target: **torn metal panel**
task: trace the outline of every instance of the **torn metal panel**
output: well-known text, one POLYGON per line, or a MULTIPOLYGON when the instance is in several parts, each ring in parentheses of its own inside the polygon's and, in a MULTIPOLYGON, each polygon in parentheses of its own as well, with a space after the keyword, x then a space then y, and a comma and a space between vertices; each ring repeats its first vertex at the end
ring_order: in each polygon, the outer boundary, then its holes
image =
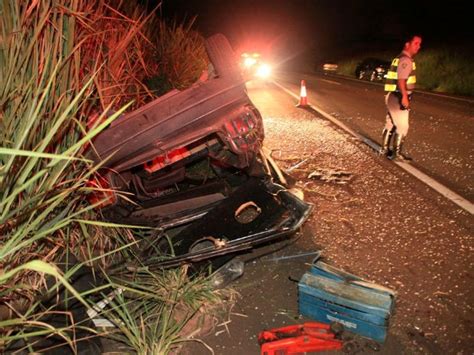
POLYGON ((294 233, 299 229, 309 216, 312 210, 313 206, 301 200, 281 186, 269 182, 255 181, 245 186, 235 194, 234 199, 229 199, 211 211, 202 218, 173 238, 182 241, 174 250, 177 255, 158 263, 154 263, 154 266, 165 267, 173 267, 184 263, 197 262, 231 253, 249 249, 255 246, 279 239, 294 233), (252 198, 262 210, 256 221, 249 224, 239 224, 235 219, 235 210, 240 206, 242 201, 245 201, 252 198), (214 237, 226 241, 218 249, 214 244, 198 250, 192 249, 196 242, 207 238, 211 232, 214 237))

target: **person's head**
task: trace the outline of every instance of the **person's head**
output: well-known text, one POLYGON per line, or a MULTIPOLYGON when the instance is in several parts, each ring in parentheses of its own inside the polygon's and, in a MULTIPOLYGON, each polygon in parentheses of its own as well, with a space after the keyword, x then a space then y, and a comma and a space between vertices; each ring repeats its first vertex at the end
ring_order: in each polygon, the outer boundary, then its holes
POLYGON ((421 44, 422 40, 421 35, 412 35, 407 38, 407 39, 404 45, 404 51, 409 53, 411 56, 415 56, 421 48, 421 44))

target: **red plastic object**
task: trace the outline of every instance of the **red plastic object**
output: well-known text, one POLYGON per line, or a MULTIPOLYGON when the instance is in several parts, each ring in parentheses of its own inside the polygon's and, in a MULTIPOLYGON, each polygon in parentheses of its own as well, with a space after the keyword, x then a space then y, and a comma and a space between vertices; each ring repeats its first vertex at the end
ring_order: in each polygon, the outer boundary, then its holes
POLYGON ((182 147, 174 150, 163 155, 159 156, 155 158, 150 162, 144 164, 144 168, 148 173, 152 173, 156 171, 161 169, 166 166, 183 159, 191 155, 191 154, 186 147, 182 147))
POLYGON ((336 350, 341 349, 343 345, 341 341, 334 339, 335 335, 330 329, 329 325, 317 322, 308 322, 303 324, 283 327, 264 331, 259 334, 258 340, 261 347, 261 355, 285 355, 296 354, 314 351, 336 350))
POLYGON ((115 192, 111 187, 106 177, 102 176, 99 174, 95 174, 86 182, 86 186, 93 189, 92 193, 88 195, 88 200, 91 205, 98 204, 97 208, 103 208, 109 205, 116 203, 117 199, 115 192), (102 202, 99 204, 97 203, 102 202))

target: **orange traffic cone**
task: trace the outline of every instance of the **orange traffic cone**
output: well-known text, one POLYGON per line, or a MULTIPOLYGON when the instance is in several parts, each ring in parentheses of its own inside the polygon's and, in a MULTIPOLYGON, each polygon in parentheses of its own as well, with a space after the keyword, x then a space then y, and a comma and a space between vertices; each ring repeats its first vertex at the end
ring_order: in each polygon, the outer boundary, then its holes
POLYGON ((301 80, 300 100, 296 107, 307 107, 308 105, 307 96, 306 85, 305 80, 301 80))

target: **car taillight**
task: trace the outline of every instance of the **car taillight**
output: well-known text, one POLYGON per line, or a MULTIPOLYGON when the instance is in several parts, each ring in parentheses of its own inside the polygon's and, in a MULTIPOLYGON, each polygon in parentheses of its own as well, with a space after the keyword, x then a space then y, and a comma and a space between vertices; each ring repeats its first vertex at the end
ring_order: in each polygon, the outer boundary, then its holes
POLYGON ((190 151, 185 147, 181 147, 166 153, 155 158, 151 161, 144 164, 144 168, 148 173, 152 173, 161 169, 166 166, 183 159, 191 155, 190 151))
POLYGON ((227 141, 230 145, 231 150, 235 153, 240 154, 246 152, 257 144, 258 146, 259 129, 258 118, 249 112, 241 114, 233 119, 225 122, 224 126, 227 137, 227 141))

